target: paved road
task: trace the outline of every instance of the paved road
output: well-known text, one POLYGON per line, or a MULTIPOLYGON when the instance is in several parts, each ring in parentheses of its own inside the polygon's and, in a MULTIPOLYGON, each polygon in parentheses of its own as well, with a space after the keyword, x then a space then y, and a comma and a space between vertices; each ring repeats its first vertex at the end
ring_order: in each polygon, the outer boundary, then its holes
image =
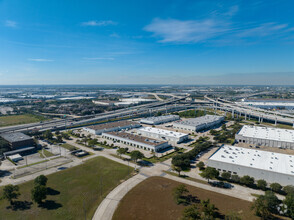
MULTIPOLYGON (((238 185, 234 185, 234 188, 230 189, 225 189, 221 188, 213 187, 207 184, 197 182, 171 175, 162 171, 170 171, 171 169, 168 162, 166 161, 162 163, 158 163, 151 167, 144 167, 140 168, 140 173, 116 187, 113 191, 110 192, 97 209, 92 219, 93 220, 111 220, 120 201, 123 197, 128 192, 138 184, 147 178, 151 176, 159 176, 173 180, 179 182, 203 189, 223 194, 229 196, 244 200, 252 202, 255 197, 251 194, 264 194, 264 192, 260 190, 256 190, 244 187, 238 185)), ((277 195, 281 199, 283 199, 283 196, 277 195)), ((199 175, 199 179, 203 180, 199 175)))
POLYGON ((92 219, 95 220, 101 220, 112 219, 112 217, 121 199, 135 186, 147 178, 145 175, 137 174, 131 178, 121 184, 111 191, 98 207, 92 219))

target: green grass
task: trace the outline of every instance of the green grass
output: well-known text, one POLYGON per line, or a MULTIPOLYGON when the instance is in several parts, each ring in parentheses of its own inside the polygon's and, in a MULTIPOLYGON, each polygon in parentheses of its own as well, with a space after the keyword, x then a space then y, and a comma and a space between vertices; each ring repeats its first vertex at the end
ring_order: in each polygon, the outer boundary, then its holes
MULTIPOLYGON (((28 219, 32 220, 39 219, 45 220, 58 219, 66 220, 77 219, 84 219, 85 217, 83 207, 85 208, 87 219, 91 219, 104 197, 124 179, 128 177, 128 168, 132 173, 133 169, 103 157, 96 157, 85 162, 84 164, 55 173, 47 176, 48 180, 47 186, 54 190, 56 195, 47 195, 47 202, 41 207, 33 203, 29 209, 14 211, 8 208, 9 202, 5 200, 0 200, 0 219, 19 219, 24 220, 28 219), (100 194, 100 190, 102 190, 102 197, 100 194)), ((21 195, 17 201, 24 202, 31 202, 31 190, 33 186, 33 181, 31 181, 19 185, 21 195)), ((2 193, 2 189, 0 189, 0 196, 2 193)))
POLYGON ((67 143, 60 145, 62 147, 70 151, 71 151, 75 150, 80 149, 76 147, 67 143))
POLYGON ((194 178, 184 175, 181 174, 179 177, 178 174, 173 172, 167 171, 162 171, 173 176, 175 176, 186 179, 192 181, 197 182, 203 184, 209 185, 208 182, 203 180, 194 178))
POLYGON ((39 153, 41 158, 49 157, 54 156, 54 154, 45 149, 43 149, 43 153, 42 155, 42 150, 38 150, 38 154, 39 153), (43 155, 44 153, 45 157, 43 155))
POLYGON ((162 162, 171 158, 177 154, 180 153, 184 152, 185 150, 186 149, 182 148, 177 152, 173 152, 164 156, 160 157, 156 157, 154 156, 150 158, 144 158, 143 160, 153 163, 162 162))
POLYGON ((39 122, 44 120, 47 119, 41 116, 34 115, 28 114, 24 114, 22 115, 17 115, 1 116, 0 119, 0 127, 10 126, 24 124, 39 122))

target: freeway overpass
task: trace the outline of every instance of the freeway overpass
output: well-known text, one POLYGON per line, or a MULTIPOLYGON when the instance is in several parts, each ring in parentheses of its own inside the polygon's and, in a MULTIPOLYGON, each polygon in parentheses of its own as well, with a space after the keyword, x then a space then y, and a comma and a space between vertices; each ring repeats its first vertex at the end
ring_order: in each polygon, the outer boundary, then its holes
POLYGON ((294 128, 294 116, 292 115, 262 109, 256 108, 249 106, 244 106, 233 103, 223 99, 213 99, 206 96, 205 97, 206 99, 214 103, 213 106, 214 109, 219 109, 227 112, 231 112, 233 116, 236 114, 245 116, 245 119, 253 117, 258 118, 259 122, 263 122, 263 120, 267 120, 275 123, 275 124, 279 123, 293 125, 294 128))
POLYGON ((181 108, 174 103, 176 103, 186 98, 187 97, 181 97, 179 98, 175 98, 167 100, 163 102, 159 102, 142 105, 130 107, 130 108, 121 109, 94 115, 86 116, 78 118, 62 119, 53 120, 46 122, 34 123, 22 125, 13 126, 0 128, 0 133, 5 133, 10 132, 21 131, 23 132, 32 130, 37 129, 41 131, 46 130, 51 130, 64 129, 70 126, 77 126, 85 124, 90 123, 113 119, 115 118, 119 118, 131 116, 137 116, 147 114, 156 111, 167 111, 169 112, 181 108), (172 105, 175 104, 175 106, 172 105))

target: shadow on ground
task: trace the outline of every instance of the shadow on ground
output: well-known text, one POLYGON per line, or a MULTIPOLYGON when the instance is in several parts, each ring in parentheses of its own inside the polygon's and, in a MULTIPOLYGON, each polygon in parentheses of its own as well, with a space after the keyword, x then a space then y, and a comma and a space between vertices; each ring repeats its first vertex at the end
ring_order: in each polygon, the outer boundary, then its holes
POLYGON ((59 191, 55 190, 50 187, 47 187, 47 195, 53 195, 51 196, 58 195, 61 193, 59 191))
POLYGON ((10 210, 16 211, 20 210, 21 211, 30 209, 32 204, 33 204, 32 202, 24 201, 14 201, 12 205, 8 206, 7 209, 12 209, 10 210))
POLYGON ((54 202, 56 201, 50 200, 44 200, 46 201, 40 204, 39 205, 40 208, 43 208, 48 210, 52 210, 57 209, 62 207, 63 206, 59 203, 54 202))

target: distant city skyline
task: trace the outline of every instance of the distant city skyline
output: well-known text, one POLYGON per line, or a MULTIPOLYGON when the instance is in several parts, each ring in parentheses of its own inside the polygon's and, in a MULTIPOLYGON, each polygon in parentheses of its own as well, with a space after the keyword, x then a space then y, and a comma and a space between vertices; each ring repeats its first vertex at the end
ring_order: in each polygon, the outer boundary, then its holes
POLYGON ((290 0, 265 0, 261 1, 253 0, 235 0, 229 1, 221 0, 198 0, 192 1, 186 0, 136 1, 132 0, 122 1, 101 1, 89 0, 81 1, 75 0, 67 1, 53 0, 47 1, 29 0, 25 1, 17 0, 0 0, 0 85, 93 84, 158 84, 165 85, 172 84, 195 85, 289 85, 294 84, 294 21, 293 12, 294 2, 290 0))

